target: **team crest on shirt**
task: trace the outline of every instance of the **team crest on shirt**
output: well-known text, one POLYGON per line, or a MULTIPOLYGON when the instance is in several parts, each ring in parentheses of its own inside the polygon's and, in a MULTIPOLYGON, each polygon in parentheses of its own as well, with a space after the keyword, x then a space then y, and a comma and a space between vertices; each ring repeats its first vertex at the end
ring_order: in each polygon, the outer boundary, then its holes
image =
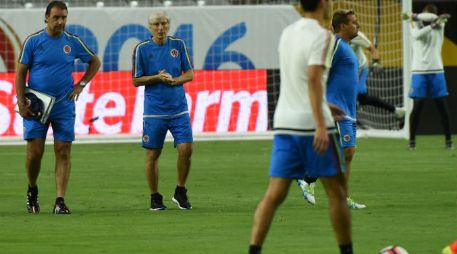
POLYGON ((65 45, 63 48, 64 53, 69 54, 71 51, 71 47, 69 45, 65 45))
POLYGON ((149 141, 149 136, 148 135, 144 135, 143 138, 143 142, 148 143, 149 141))
POLYGON ((178 50, 177 49, 173 49, 170 51, 170 55, 175 58, 178 56, 178 50))
POLYGON ((346 142, 349 142, 351 139, 350 135, 347 135, 347 134, 343 136, 343 140, 346 142))

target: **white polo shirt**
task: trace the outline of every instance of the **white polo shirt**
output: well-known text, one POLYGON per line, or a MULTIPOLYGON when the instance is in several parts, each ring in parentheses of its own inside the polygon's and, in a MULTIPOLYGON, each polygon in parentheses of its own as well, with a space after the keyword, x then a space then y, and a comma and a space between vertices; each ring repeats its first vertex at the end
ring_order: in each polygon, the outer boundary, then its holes
POLYGON ((321 26, 316 20, 307 18, 302 18, 285 28, 281 36, 279 44, 280 73, 281 77, 280 94, 274 116, 274 129, 277 134, 314 135, 315 124, 308 94, 308 79, 307 74, 309 65, 317 65, 326 67, 322 81, 322 87, 324 98, 322 107, 326 125, 330 131, 335 130, 335 124, 325 98, 328 69, 331 67, 332 55, 335 39, 333 35, 321 26))

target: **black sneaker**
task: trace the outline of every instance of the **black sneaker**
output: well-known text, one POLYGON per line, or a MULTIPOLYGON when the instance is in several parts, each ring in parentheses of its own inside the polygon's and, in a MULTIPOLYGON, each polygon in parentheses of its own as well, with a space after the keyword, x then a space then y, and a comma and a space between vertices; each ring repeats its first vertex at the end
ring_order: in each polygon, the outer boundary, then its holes
POLYGON ((56 199, 55 205, 53 209, 53 213, 56 214, 71 214, 71 213, 69 209, 66 205, 64 201, 64 199, 59 197, 59 198, 56 199))
POLYGON ((28 213, 34 214, 38 214, 40 211, 40 209, 38 199, 38 186, 32 187, 29 186, 27 192, 27 200, 26 204, 28 213))
POLYGON ((409 150, 416 150, 416 144, 415 140, 410 140, 408 146, 409 150))
POLYGON ((455 148, 454 144, 453 144, 452 140, 446 140, 446 141, 445 145, 446 149, 450 150, 454 150, 455 148))
POLYGON ((161 210, 165 210, 167 208, 163 203, 163 196, 159 193, 153 193, 155 194, 151 194, 151 203, 150 210, 157 211, 161 210))
POLYGON ((175 193, 173 197, 172 196, 172 201, 177 204, 179 208, 184 210, 188 210, 192 209, 192 207, 188 199, 187 194, 187 190, 185 187, 181 187, 177 186, 175 190, 175 193))

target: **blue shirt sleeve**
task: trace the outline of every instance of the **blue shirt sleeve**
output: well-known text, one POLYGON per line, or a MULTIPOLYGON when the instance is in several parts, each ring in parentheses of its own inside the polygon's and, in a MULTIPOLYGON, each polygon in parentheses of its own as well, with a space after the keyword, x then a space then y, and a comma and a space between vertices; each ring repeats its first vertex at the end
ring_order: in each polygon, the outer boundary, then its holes
POLYGON ((29 65, 33 60, 33 53, 32 55, 34 42, 33 38, 30 37, 25 40, 23 45, 23 49, 22 49, 18 59, 18 62, 22 64, 29 65))
POLYGON ((144 72, 142 64, 142 58, 141 49, 140 45, 137 45, 133 53, 132 60, 132 77, 135 78, 139 77, 144 76, 144 72))
POLYGON ((75 50, 76 52, 75 57, 86 63, 90 61, 94 55, 94 54, 84 42, 77 36, 75 36, 74 39, 74 44, 75 50))
POLYGON ((187 48, 184 41, 180 41, 182 42, 181 49, 181 61, 182 69, 185 73, 186 72, 190 69, 193 69, 189 54, 188 53, 187 48))

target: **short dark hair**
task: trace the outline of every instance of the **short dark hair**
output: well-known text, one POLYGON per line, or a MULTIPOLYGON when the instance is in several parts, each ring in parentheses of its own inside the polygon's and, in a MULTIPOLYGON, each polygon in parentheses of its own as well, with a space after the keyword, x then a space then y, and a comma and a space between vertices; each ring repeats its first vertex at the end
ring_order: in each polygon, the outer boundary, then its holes
POLYGON ((332 18, 332 26, 335 33, 338 33, 340 30, 340 25, 343 24, 347 24, 349 21, 349 15, 355 15, 355 12, 352 10, 341 9, 336 11, 335 11, 332 18))
POLYGON ((304 11, 307 12, 311 12, 316 11, 317 8, 321 0, 300 0, 301 5, 304 11))
POLYGON ((47 6, 45 14, 47 16, 49 16, 52 8, 55 7, 59 8, 60 9, 69 11, 68 10, 66 4, 62 1, 51 1, 47 6))
POLYGON ((432 4, 427 4, 423 9, 424 11, 435 14, 438 14, 438 9, 436 5, 432 4))

